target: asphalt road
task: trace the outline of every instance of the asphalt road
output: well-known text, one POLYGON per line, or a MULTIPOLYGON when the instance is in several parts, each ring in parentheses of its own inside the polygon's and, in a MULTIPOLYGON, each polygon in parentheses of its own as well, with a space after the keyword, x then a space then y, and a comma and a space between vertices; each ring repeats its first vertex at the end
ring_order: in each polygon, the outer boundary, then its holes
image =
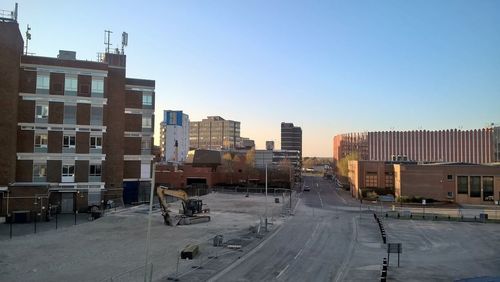
POLYGON ((356 213, 344 211, 336 207, 353 206, 357 203, 347 198, 341 197, 338 190, 331 181, 326 181, 319 177, 305 176, 303 185, 308 185, 312 190, 302 192, 293 217, 259 250, 248 257, 235 267, 222 272, 216 277, 216 281, 267 281, 271 280, 282 281, 344 281, 348 268, 349 262, 353 254, 356 234, 356 213))

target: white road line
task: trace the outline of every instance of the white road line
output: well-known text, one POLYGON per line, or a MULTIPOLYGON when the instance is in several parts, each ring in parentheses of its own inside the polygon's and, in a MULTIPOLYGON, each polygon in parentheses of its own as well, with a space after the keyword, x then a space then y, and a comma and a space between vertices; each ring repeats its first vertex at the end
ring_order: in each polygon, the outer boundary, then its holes
POLYGON ((303 251, 303 248, 300 249, 300 250, 294 258, 295 259, 296 259, 300 256, 303 251))
POLYGON ((354 252, 355 245, 357 240, 357 224, 356 217, 353 217, 352 220, 353 223, 352 228, 353 228, 351 241, 348 248, 347 254, 343 262, 339 268, 336 275, 334 280, 332 280, 336 282, 345 280, 344 279, 344 277, 347 273, 349 269, 348 268, 351 259, 354 252))
POLYGON ((285 268, 281 270, 277 276, 275 277, 278 278, 289 268, 289 267, 288 263, 285 268))
POLYGON ((318 195, 321 203, 321 207, 323 208, 323 204, 321 196, 319 192, 318 191, 318 195))
POLYGON ((342 201, 344 204, 347 204, 346 200, 342 197, 338 191, 339 190, 335 190, 335 191, 337 195, 342 201))

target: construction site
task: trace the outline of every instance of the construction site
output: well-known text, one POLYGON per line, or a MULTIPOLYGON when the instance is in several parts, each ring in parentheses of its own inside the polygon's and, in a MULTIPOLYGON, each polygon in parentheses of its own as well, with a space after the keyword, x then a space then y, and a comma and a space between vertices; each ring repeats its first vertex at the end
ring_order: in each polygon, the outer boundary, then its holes
MULTIPOLYGON (((151 217, 150 247, 147 251, 147 232, 149 205, 143 205, 110 211, 103 217, 87 223, 11 238, 4 236, 0 242, 0 276, 3 281, 67 281, 78 277, 78 281, 141 281, 145 274, 152 275, 152 281, 166 278, 177 279, 195 270, 202 271, 203 265, 215 259, 228 264, 238 258, 246 250, 258 244, 266 233, 265 219, 267 210, 268 232, 280 225, 286 220, 289 204, 284 195, 270 193, 267 198, 262 194, 211 193, 195 199, 203 200, 203 207, 209 208, 210 212, 200 216, 210 218, 195 224, 170 226, 166 225, 161 204, 156 204, 151 217), (148 268, 145 272, 146 252, 149 252, 148 268), (191 254, 180 254, 187 248, 191 248, 191 254)), ((176 212, 183 210, 183 201, 175 201, 173 196, 168 204, 172 217, 181 215, 176 212)), ((9 224, 1 224, 4 229, 9 224)))

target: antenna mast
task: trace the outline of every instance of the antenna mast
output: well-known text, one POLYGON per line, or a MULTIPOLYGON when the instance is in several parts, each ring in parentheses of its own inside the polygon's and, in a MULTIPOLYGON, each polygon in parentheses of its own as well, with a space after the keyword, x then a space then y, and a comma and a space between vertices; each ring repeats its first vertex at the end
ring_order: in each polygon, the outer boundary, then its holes
POLYGON ((31 35, 30 31, 31 29, 29 25, 27 25, 26 38, 26 44, 25 51, 25 55, 28 55, 28 44, 31 39, 31 35))
POLYGON ((121 53, 124 54, 124 47, 127 46, 128 46, 128 33, 126 32, 122 32, 122 46, 121 53))
POLYGON ((110 34, 113 32, 109 30, 105 30, 104 33, 105 31, 104 44, 106 45, 106 49, 105 52, 108 53, 110 52, 110 47, 112 44, 110 42, 110 34))

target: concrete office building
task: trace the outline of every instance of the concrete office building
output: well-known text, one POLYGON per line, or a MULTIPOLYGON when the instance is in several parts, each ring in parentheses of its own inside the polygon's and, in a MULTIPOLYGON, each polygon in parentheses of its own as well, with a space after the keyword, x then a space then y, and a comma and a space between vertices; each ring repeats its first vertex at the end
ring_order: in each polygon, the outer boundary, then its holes
POLYGON ((161 157, 162 161, 166 162, 181 163, 185 162, 189 151, 189 116, 181 111, 177 111, 165 110, 164 115, 163 122, 161 123, 160 136, 161 157))
POLYGON ((421 162, 455 162, 478 163, 490 163, 500 160, 500 156, 499 152, 500 146, 500 128, 493 126, 488 128, 469 130, 459 130, 455 129, 430 131, 426 130, 410 131, 397 131, 375 132, 355 133, 343 134, 335 136, 333 142, 333 158, 337 161, 352 152, 357 152, 361 160, 370 160, 387 161, 401 159, 406 159, 421 162))
POLYGON ((296 126, 292 123, 288 123, 282 122, 281 125, 281 150, 292 151, 299 151, 299 161, 301 164, 302 157, 302 131, 300 127, 296 126))
POLYGON ((109 199, 121 201, 126 185, 137 188, 150 187, 154 114, 154 97, 155 81, 126 78, 126 55, 119 53, 106 53, 101 61, 95 62, 76 59, 76 52, 61 52, 58 58, 23 55, 23 42, 16 17, 0 19, 0 110, 3 114, 0 124, 0 195, 0 214, 5 215, 17 210, 41 211, 50 205, 59 207, 62 212, 72 212, 76 209, 86 210, 89 205, 99 204, 109 199))
POLYGON ((219 116, 209 116, 201 121, 194 121, 190 122, 189 131, 189 137, 190 149, 204 149, 213 150, 234 149, 239 147, 241 143, 240 130, 240 122, 231 120, 226 120, 219 116))

